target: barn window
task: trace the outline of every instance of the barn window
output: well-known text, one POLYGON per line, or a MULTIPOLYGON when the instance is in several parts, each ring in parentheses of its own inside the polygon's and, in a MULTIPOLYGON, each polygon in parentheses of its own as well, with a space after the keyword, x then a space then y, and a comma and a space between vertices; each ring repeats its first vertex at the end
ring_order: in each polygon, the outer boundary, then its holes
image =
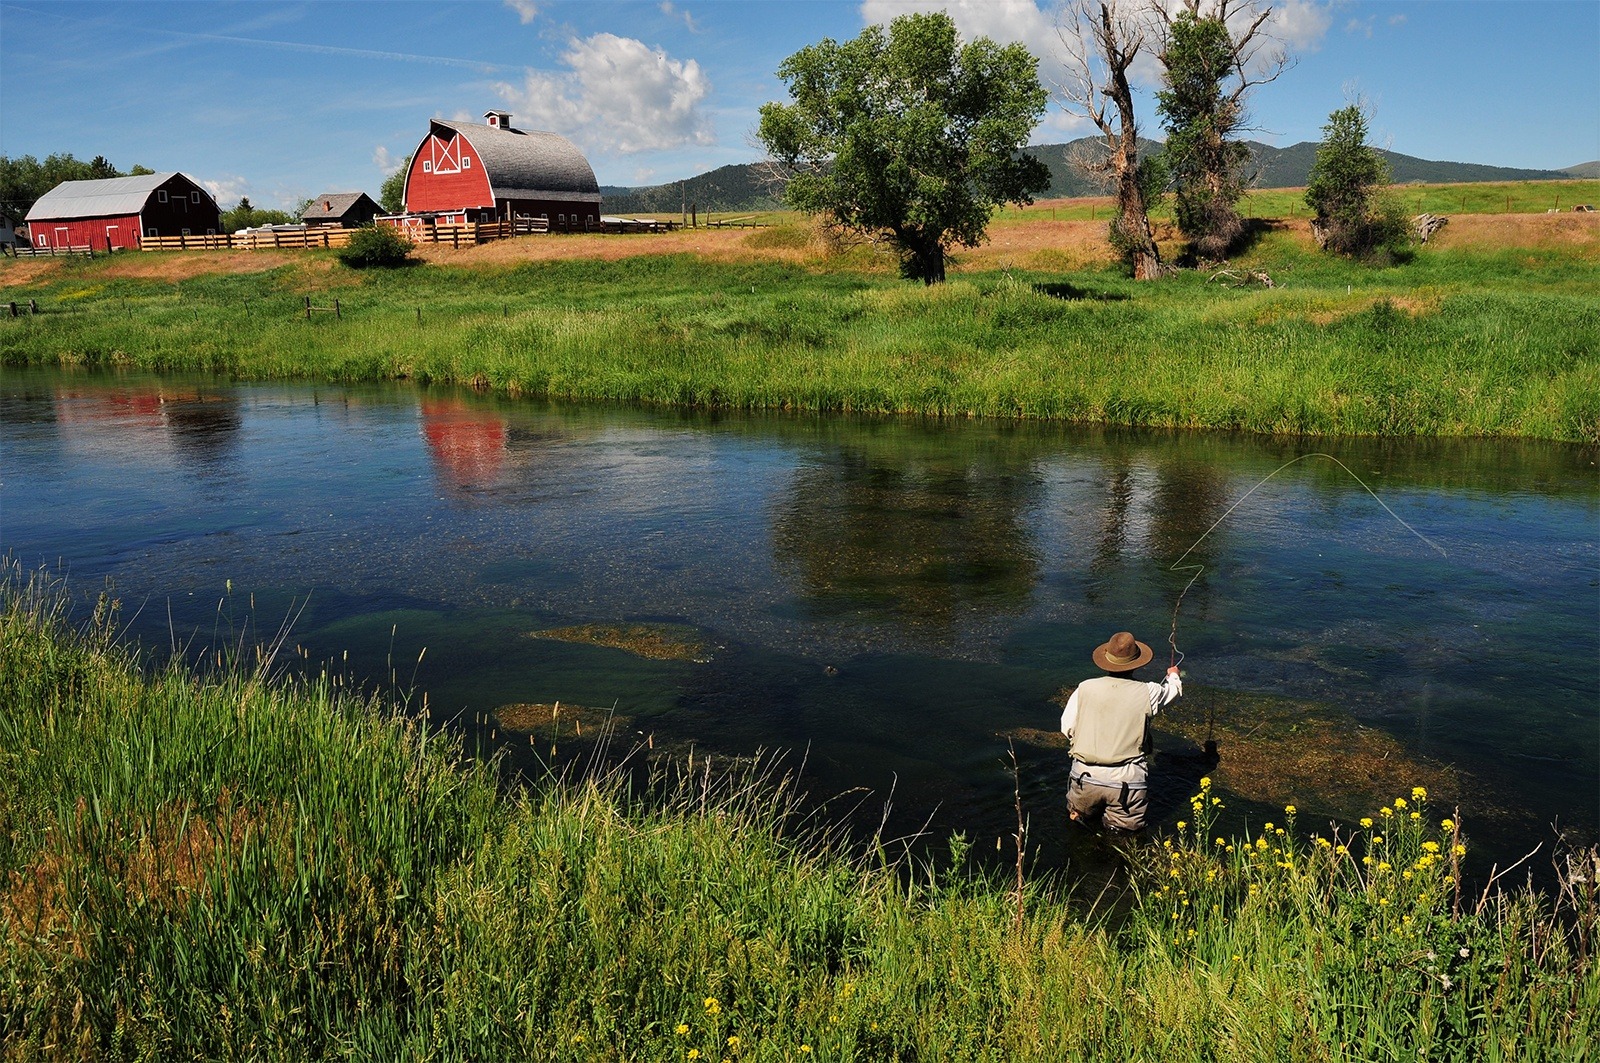
POLYGON ((423 165, 423 173, 432 173, 432 164, 431 160, 424 160, 423 165))
POLYGON ((191 201, 197 204, 201 201, 200 194, 201 193, 197 190, 191 192, 191 201))
POLYGON ((145 231, 145 236, 153 238, 158 237, 158 229, 155 227, 147 227, 145 231))
POLYGON ((158 190, 157 195, 158 202, 163 203, 168 203, 168 195, 166 190, 162 189, 163 190, 158 190))
POLYGON ((463 155, 461 162, 461 169, 471 169, 471 157, 463 155))

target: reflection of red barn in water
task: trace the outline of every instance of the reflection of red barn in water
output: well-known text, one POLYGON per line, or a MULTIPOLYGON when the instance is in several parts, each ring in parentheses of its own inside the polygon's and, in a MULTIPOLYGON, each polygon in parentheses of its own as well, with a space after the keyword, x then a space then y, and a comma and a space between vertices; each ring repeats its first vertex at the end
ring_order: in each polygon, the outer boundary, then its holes
POLYGON ((444 399, 424 399, 420 405, 423 435, 429 449, 440 484, 449 489, 464 492, 491 486, 497 481, 505 463, 508 429, 504 419, 460 400, 444 399))
POLYGON ((68 445, 85 453, 103 453, 127 461, 160 460, 173 456, 207 465, 227 460, 242 423, 236 400, 231 395, 194 388, 174 388, 152 385, 107 392, 58 388, 53 406, 54 420, 68 445))

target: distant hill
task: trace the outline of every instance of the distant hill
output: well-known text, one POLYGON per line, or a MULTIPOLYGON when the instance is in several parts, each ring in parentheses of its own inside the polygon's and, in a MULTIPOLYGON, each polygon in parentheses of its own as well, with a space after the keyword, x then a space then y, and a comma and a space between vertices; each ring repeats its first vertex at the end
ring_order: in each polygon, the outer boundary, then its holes
POLYGON ((780 205, 762 184, 752 164, 732 164, 680 182, 641 187, 601 186, 602 208, 608 214, 677 213, 693 204, 701 213, 774 209, 780 205))
MULTIPOLYGON (((607 214, 677 213, 687 204, 696 206, 701 213, 766 210, 781 206, 757 176, 754 164, 733 164, 679 182, 650 186, 601 186, 602 205, 607 214)), ((1521 169, 1466 163, 1431 161, 1380 149, 1380 154, 1390 163, 1395 183, 1463 183, 1558 180, 1600 177, 1600 160, 1560 170, 1521 169)), ((1304 187, 1319 144, 1306 141, 1283 149, 1249 141, 1259 175, 1257 185, 1264 188, 1304 187)), ((1037 198, 1056 198, 1107 194, 1079 171, 1070 160, 1074 154, 1090 149, 1098 138, 1085 138, 1063 144, 1037 145, 1026 149, 1046 164, 1051 174, 1051 187, 1037 198)), ((1160 150, 1160 142, 1142 141, 1141 151, 1160 150)))

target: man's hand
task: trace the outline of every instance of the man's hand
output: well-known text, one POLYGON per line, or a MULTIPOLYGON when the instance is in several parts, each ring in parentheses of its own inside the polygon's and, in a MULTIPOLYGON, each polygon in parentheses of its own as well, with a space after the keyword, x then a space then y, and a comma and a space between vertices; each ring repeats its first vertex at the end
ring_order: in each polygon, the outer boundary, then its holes
POLYGON ((1169 667, 1166 674, 1169 676, 1177 676, 1179 673, 1178 666, 1174 665, 1169 667))

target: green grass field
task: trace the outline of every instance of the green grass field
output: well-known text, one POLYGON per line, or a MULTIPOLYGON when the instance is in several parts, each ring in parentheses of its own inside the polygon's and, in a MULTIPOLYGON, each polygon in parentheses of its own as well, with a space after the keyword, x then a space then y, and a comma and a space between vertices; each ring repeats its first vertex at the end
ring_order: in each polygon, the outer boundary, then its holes
MULTIPOLYGON (((1065 233, 1018 217, 994 222, 994 246, 958 254, 952 282, 927 289, 895 280, 886 258, 866 247, 830 248, 796 220, 746 232, 707 232, 717 254, 651 253, 652 241, 703 237, 525 237, 497 246, 495 258, 433 254, 428 263, 390 271, 354 271, 337 264, 331 252, 307 251, 252 269, 248 259, 166 253, 0 264, 7 299, 36 300, 41 313, 0 319, 0 363, 209 371, 239 378, 439 381, 583 401, 1018 418, 1312 435, 1505 436, 1595 443, 1600 427, 1600 245, 1574 215, 1553 230, 1539 219, 1419 248, 1404 264, 1376 267, 1321 254, 1293 226, 1268 226, 1231 267, 1272 277, 1274 286, 1192 270, 1154 284, 1134 284, 1114 267, 1052 242, 1101 238, 1092 225, 1065 233), (303 312, 305 299, 341 314, 303 312), (519 247, 544 257, 518 260, 519 247)), ((1501 187, 1451 186, 1438 195, 1497 197, 1501 187)))
POLYGON ((913 863, 874 846, 852 851, 763 767, 659 760, 647 770, 500 789, 493 770, 384 703, 354 698, 333 678, 275 679, 269 658, 222 662, 206 673, 146 666, 116 645, 113 607, 82 633, 63 624, 59 589, 10 576, 0 593, 0 919, 0 1057, 13 1060, 254 1059, 828 1060, 1309 1059, 1583 1060, 1600 1034, 1600 942, 1593 871, 1547 897, 1514 890, 1464 894, 1455 875, 1469 840, 1413 788, 1346 835, 1298 822, 1294 809, 1246 837, 1212 837, 1218 801, 1204 780, 1176 836, 1127 848, 1127 886, 1115 896, 1072 896, 1065 883, 970 871, 959 836, 944 857, 913 863))

